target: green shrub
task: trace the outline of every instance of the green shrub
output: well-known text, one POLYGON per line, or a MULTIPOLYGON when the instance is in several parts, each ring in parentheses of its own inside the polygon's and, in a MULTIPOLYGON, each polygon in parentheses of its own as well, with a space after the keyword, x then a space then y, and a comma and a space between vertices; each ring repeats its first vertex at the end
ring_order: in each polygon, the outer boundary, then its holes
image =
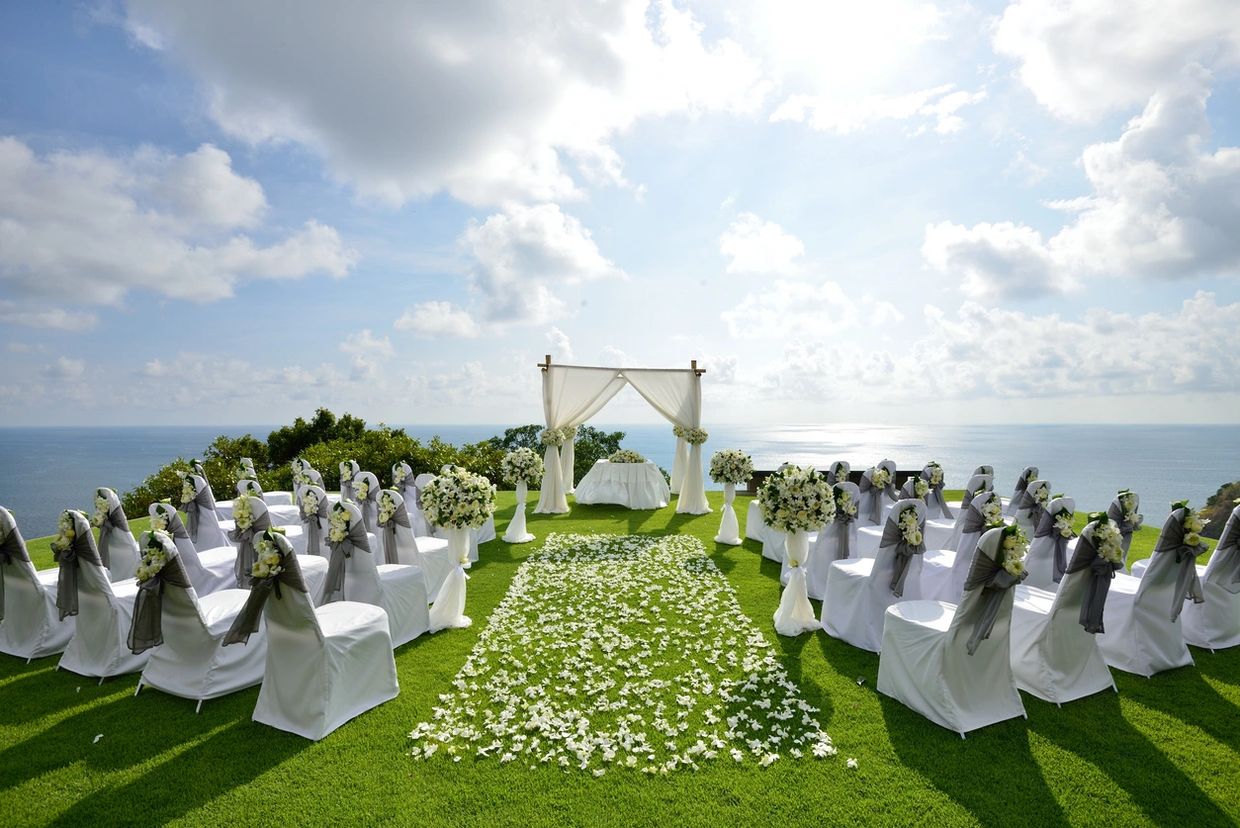
POLYGON ((1230 514, 1235 507, 1235 500, 1240 497, 1240 480, 1222 485, 1215 494, 1207 499, 1204 510, 1206 518, 1210 520, 1201 534, 1214 539, 1219 538, 1230 514))

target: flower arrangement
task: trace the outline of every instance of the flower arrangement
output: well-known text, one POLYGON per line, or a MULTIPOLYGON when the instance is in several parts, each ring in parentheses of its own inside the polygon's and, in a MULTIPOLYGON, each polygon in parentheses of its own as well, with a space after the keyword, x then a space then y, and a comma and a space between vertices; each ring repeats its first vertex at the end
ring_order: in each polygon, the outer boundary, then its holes
POLYGON ((835 514, 835 500, 830 486, 813 468, 788 465, 765 478, 757 495, 766 524, 784 532, 813 531, 833 521, 835 514))
POLYGON ((574 440, 578 432, 578 428, 574 426, 566 426, 559 429, 564 442, 570 442, 574 440))
POLYGON ((708 438, 708 432, 698 427, 685 428, 683 438, 691 445, 700 445, 706 442, 708 438))
POLYGON ((91 519, 91 524, 96 527, 101 527, 107 519, 109 511, 107 499, 101 495, 97 494, 94 500, 95 509, 91 519))
POLYGON ((283 556, 279 547, 268 532, 263 534, 254 545, 256 558, 250 573, 253 578, 265 579, 275 577, 283 571, 283 556))
POLYGON ((1050 499, 1050 494, 1048 486, 1040 486, 1034 490, 1033 496, 1036 503, 1040 506, 1044 508, 1050 499))
POLYGON ((736 449, 725 449, 714 453, 710 460, 709 473, 712 480, 719 483, 741 484, 747 482, 752 476, 754 470, 752 458, 742 450, 736 449))
POLYGON ((1107 517, 1105 513, 1091 513, 1089 517, 1094 528, 1090 534, 1091 539, 1099 556, 1104 560, 1114 565, 1122 565, 1123 557, 1122 536, 1117 525, 1107 517))
POLYGON ((993 497, 980 508, 987 528, 1004 524, 1001 503, 997 497, 993 497))
POLYGON ((247 493, 238 495, 234 502, 233 516, 236 529, 242 531, 249 529, 253 524, 254 520, 253 505, 251 501, 253 496, 247 493))
POLYGON ((57 526, 58 532, 49 545, 54 552, 62 552, 69 549, 76 537, 76 527, 72 511, 66 510, 60 516, 57 526))
POLYGON ((136 579, 140 582, 148 581, 160 572, 167 563, 169 559, 162 542, 172 543, 171 537, 163 531, 156 530, 151 532, 147 544, 142 552, 142 556, 136 571, 136 579))
POLYGON ((929 474, 929 484, 936 487, 944 484, 944 473, 940 464, 935 461, 931 461, 927 466, 929 474))
POLYGON ((188 476, 183 478, 181 492, 180 496, 182 504, 186 504, 194 500, 196 492, 192 479, 188 476))
POLYGON ((673 424, 673 433, 677 438, 684 439, 686 435, 686 428, 677 424, 673 424))
POLYGON ((854 520, 858 512, 858 505, 854 500, 850 491, 846 488, 840 487, 835 490, 834 498, 835 500, 837 518, 842 515, 846 521, 854 520))
POLYGON ((506 483, 514 486, 520 483, 524 483, 531 487, 536 487, 541 484, 545 470, 544 461, 538 454, 531 449, 522 447, 509 452, 504 456, 501 462, 501 476, 506 483))
POLYGON ((159 531, 167 531, 169 519, 165 511, 161 509, 157 509, 151 517, 150 522, 152 532, 159 531))
POLYGON ((1025 559, 1028 549, 1028 539, 1018 525, 1004 527, 1002 540, 999 546, 1000 564, 1011 576, 1020 577, 1025 571, 1025 559))
POLYGON ((1139 526, 1143 520, 1143 515, 1136 514, 1136 510, 1138 503, 1137 495, 1129 490, 1120 490, 1117 498, 1119 502, 1121 512, 1124 521, 1131 524, 1139 526))
POLYGON ((542 445, 547 446, 561 446, 565 441, 564 433, 562 429, 554 429, 548 428, 541 431, 540 438, 542 445))
POLYGON ((410 473, 404 464, 398 464, 395 468, 392 475, 393 483, 393 487, 399 487, 408 477, 410 473))
POLYGON ((446 528, 474 528, 482 526, 495 510, 495 489, 487 478, 458 466, 446 465, 436 477, 422 490, 421 497, 423 511, 429 523, 446 528))
POLYGON ((302 509, 307 515, 312 515, 317 513, 319 506, 319 498, 313 491, 307 490, 302 495, 301 503, 302 509))
POLYGON ((628 464, 645 463, 647 459, 635 451, 628 449, 621 449, 611 454, 608 458, 609 462, 614 463, 628 464))
POLYGON ((364 478, 354 484, 354 492, 356 501, 360 503, 368 499, 370 490, 370 486, 368 478, 364 478))
POLYGON ((930 485, 925 479, 917 478, 914 483, 914 495, 918 498, 924 500, 930 490, 930 485))
POLYGON ((333 507, 329 522, 329 529, 328 538, 330 542, 339 543, 345 540, 348 536, 351 519, 351 514, 343 503, 336 503, 333 507))
POLYGON ((396 504, 391 491, 387 490, 383 490, 380 494, 378 500, 377 513, 378 523, 385 524, 392 519, 396 512, 396 504))
POLYGON ((1181 523, 1184 530, 1184 544, 1191 547, 1197 547, 1203 550, 1207 547, 1200 534, 1209 520, 1203 517, 1202 512, 1192 510, 1189 506, 1188 501, 1179 501, 1172 503, 1172 510, 1183 508, 1185 513, 1181 523))
POLYGON ((923 542, 923 536, 916 508, 911 506, 904 509, 899 516, 897 524, 906 543, 916 546, 923 542))
POLYGON ((885 466, 872 467, 870 477, 873 487, 880 490, 886 489, 891 483, 891 473, 885 466))
POLYGON ((1073 525, 1074 512, 1065 508, 1056 513, 1054 519, 1054 530, 1062 537, 1070 539, 1075 536, 1073 525))

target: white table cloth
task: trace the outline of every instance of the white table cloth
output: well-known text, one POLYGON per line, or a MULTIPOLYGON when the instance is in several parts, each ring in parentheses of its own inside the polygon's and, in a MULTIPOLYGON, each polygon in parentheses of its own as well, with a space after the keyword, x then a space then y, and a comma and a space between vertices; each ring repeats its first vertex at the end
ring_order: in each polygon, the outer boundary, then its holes
POLYGON ((632 509, 655 509, 665 507, 670 499, 670 489, 660 470, 653 462, 635 463, 612 463, 606 459, 597 461, 590 471, 577 484, 575 498, 579 504, 616 504, 632 509))

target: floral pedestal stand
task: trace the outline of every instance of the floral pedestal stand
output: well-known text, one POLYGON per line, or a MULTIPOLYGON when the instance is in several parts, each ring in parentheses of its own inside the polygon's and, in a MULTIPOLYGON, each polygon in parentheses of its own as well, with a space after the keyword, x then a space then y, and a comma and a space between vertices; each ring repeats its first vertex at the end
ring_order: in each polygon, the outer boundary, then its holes
POLYGON ((516 510, 502 538, 504 542, 517 544, 526 543, 535 540, 535 536, 527 531, 525 510, 528 490, 526 482, 522 481, 516 484, 516 510))
POLYGON ((468 527, 448 527, 447 532, 450 552, 457 565, 445 580, 435 601, 430 610, 430 632, 451 628, 468 628, 472 623, 471 619, 464 614, 466 595, 466 584, 468 577, 464 568, 469 565, 470 538, 472 529, 468 527))
POLYGON ((788 584, 783 591, 778 609, 774 615, 774 625, 777 633, 786 636, 795 636, 819 628, 819 623, 815 616, 807 594, 806 574, 804 565, 808 554, 809 540, 808 533, 804 531, 786 532, 786 552, 790 573, 788 584))
POLYGON ((735 546, 742 544, 740 536, 738 519, 733 506, 736 490, 736 483, 725 483, 724 494, 724 504, 719 531, 714 539, 716 543, 735 546))

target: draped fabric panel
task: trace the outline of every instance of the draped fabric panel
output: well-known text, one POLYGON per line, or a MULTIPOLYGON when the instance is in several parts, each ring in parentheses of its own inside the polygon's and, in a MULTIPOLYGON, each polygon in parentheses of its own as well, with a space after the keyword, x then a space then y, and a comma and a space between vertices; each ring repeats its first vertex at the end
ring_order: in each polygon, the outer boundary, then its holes
MULTIPOLYGON (((594 415, 623 388, 626 382, 618 369, 552 366, 543 372, 543 399, 546 428, 553 429, 579 425, 594 415)), ((567 513, 569 508, 567 503, 563 461, 558 446, 547 446, 545 456, 545 473, 536 513, 567 513)))
MULTIPOLYGON (((641 369, 624 369, 623 375, 638 393, 671 423, 687 428, 699 428, 701 424, 701 392, 700 377, 692 371, 641 369)), ((679 438, 671 477, 680 483, 676 513, 703 514, 711 511, 706 501, 702 465, 702 444, 689 444, 687 453, 681 450, 683 439, 679 438)))

